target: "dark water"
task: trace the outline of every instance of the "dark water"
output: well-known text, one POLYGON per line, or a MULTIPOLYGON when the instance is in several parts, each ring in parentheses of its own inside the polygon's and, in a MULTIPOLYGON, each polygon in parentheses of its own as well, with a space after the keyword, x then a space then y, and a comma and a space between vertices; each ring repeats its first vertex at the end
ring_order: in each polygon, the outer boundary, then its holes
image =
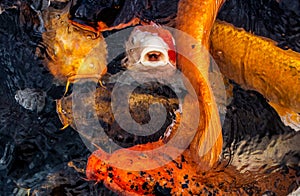
MULTIPOLYGON (((37 195, 108 195, 113 194, 100 183, 89 182, 85 180, 85 174, 80 169, 85 169, 86 161, 90 153, 81 140, 77 132, 71 128, 60 131, 62 125, 55 110, 55 100, 63 96, 64 86, 58 85, 42 63, 43 50, 41 33, 39 32, 40 22, 35 12, 29 8, 26 1, 1 1, 0 21, 0 63, 1 67, 0 78, 0 186, 0 195, 25 195, 28 191, 37 195), (40 112, 27 110, 17 103, 14 98, 16 91, 25 88, 39 89, 47 94, 44 109, 40 112), (36 48, 40 48, 37 55, 36 48)), ((291 128, 284 126, 276 112, 270 107, 265 99, 258 92, 246 91, 234 84, 233 99, 228 107, 223 127, 224 143, 224 159, 233 165, 239 166, 239 160, 250 163, 241 170, 267 164, 276 166, 280 172, 287 173, 296 170, 296 177, 300 175, 299 159, 300 155, 299 142, 299 133, 295 133, 291 128)), ((254 1, 228 1, 218 17, 240 25, 278 41, 282 47, 288 47, 300 52, 299 39, 300 30, 299 19, 299 10, 287 4, 279 4, 285 10, 274 7, 273 3, 253 3, 254 1), (255 16, 261 19, 254 23, 255 16), (255 12, 258 8, 264 11, 255 12)), ((300 186, 296 180, 291 180, 289 192, 300 186)), ((248 194, 255 193, 262 195, 266 190, 252 190, 248 194)), ((65 4, 53 1, 51 5, 60 8, 65 4)))
POLYGON ((290 48, 291 49, 298 52, 300 51, 300 2, 297 0, 277 0, 279 1, 271 0, 258 1, 252 0, 248 1, 244 0, 227 0, 223 6, 218 15, 218 19, 224 20, 233 24, 238 27, 244 28, 245 30, 250 31, 258 35, 270 38, 276 41, 279 47, 286 49, 290 48))

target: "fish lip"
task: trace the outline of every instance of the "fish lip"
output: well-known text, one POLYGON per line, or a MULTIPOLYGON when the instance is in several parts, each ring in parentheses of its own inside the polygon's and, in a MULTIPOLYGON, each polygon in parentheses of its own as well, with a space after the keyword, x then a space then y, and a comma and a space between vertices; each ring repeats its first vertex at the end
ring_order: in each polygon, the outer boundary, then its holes
MULTIPOLYGON (((150 25, 142 26, 135 27, 130 36, 130 38, 126 44, 126 49, 128 52, 132 48, 137 48, 138 53, 138 57, 135 57, 135 59, 139 59, 137 63, 144 65, 142 66, 154 67, 156 68, 160 66, 172 65, 172 66, 176 67, 176 59, 173 58, 173 51, 176 55, 174 39, 172 35, 169 31, 154 24, 150 25), (156 57, 158 59, 155 59, 155 55, 156 57)), ((127 55, 133 55, 132 53, 127 55)))
POLYGON ((140 57, 140 62, 145 66, 156 67, 160 66, 164 66, 168 64, 169 63, 169 59, 167 50, 163 48, 153 47, 148 47, 144 49, 143 50, 140 57), (156 55, 158 56, 160 60, 149 60, 149 55, 156 55))

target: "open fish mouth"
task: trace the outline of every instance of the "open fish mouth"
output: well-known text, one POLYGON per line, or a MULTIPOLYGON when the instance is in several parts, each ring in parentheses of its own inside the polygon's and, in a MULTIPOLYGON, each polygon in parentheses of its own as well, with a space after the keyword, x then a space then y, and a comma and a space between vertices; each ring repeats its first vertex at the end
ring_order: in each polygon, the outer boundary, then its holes
POLYGON ((141 56, 140 62, 145 66, 148 66, 155 67, 167 65, 169 61, 168 55, 166 50, 157 48, 153 50, 153 48, 149 47, 151 48, 146 48, 142 51, 141 56))
POLYGON ((168 65, 176 69, 176 54, 175 41, 171 33, 167 30, 159 26, 153 24, 151 25, 139 26, 135 27, 126 43, 126 49, 127 57, 128 61, 126 63, 128 67, 141 67, 141 66, 153 68, 164 67, 168 65))

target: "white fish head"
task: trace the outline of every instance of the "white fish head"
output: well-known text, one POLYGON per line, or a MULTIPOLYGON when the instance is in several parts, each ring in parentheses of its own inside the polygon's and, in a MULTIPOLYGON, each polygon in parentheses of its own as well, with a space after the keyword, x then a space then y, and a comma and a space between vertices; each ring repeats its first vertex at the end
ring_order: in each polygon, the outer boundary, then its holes
POLYGON ((130 65, 140 65, 148 67, 157 67, 170 65, 176 69, 176 61, 175 42, 170 32, 163 28, 158 26, 139 26, 134 29, 129 38, 126 44, 127 57, 130 65))

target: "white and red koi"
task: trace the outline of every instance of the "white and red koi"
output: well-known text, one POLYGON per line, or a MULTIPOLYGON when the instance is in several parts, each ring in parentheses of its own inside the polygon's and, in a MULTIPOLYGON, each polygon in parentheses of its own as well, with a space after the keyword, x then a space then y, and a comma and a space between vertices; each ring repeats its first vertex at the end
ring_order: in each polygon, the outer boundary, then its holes
POLYGON ((170 66, 176 69, 176 56, 175 41, 171 33, 167 30, 157 25, 153 24, 151 25, 143 26, 139 26, 135 27, 130 36, 128 41, 126 43, 127 62, 126 63, 128 69, 135 69, 144 67, 151 68, 161 67, 166 66, 170 66))

